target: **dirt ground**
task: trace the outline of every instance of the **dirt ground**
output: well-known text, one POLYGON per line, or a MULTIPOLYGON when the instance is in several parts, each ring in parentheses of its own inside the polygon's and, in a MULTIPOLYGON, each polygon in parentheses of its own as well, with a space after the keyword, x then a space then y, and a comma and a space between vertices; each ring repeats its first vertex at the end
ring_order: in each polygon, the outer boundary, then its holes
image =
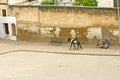
POLYGON ((1 55, 0 56, 0 80, 120 80, 119 73, 120 75, 120 57, 118 56, 100 56, 82 55, 76 55, 58 54, 50 53, 38 52, 34 52, 20 51, 18 52, 13 52, 1 55))
POLYGON ((76 50, 72 49, 72 50, 69 49, 70 43, 63 43, 59 45, 60 44, 51 44, 48 42, 49 43, 45 42, 30 42, 20 41, 16 41, 6 40, 0 39, 0 54, 3 54, 11 52, 22 51, 37 52, 42 52, 49 53, 53 52, 51 53, 65 54, 69 54, 84 55, 92 55, 107 56, 120 56, 120 46, 111 46, 107 49, 104 49, 96 48, 96 45, 82 45, 83 49, 81 50, 82 49, 76 50))
POLYGON ((82 45, 83 47, 83 49, 77 50, 70 50, 69 48, 70 44, 69 43, 59 44, 61 45, 56 44, 52 44, 41 42, 34 43, 34 42, 13 41, 8 40, 4 40, 0 39, 0 80, 120 80, 119 73, 120 75, 120 47, 118 46, 110 46, 110 48, 108 49, 100 49, 95 47, 95 45, 82 45))

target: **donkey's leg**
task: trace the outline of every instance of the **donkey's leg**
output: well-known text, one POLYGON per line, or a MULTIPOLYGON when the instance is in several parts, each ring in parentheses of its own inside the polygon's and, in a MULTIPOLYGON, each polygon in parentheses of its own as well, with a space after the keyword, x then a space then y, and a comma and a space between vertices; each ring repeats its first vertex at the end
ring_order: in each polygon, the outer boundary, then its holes
POLYGON ((81 49, 83 49, 80 43, 79 45, 81 49))
POLYGON ((77 44, 77 50, 79 50, 79 44, 77 44))
POLYGON ((77 45, 82 49, 83 49, 80 42, 79 41, 77 45))
POLYGON ((76 50, 76 47, 74 43, 73 45, 75 50, 76 50))
POLYGON ((72 44, 71 42, 70 48, 71 50, 72 44))

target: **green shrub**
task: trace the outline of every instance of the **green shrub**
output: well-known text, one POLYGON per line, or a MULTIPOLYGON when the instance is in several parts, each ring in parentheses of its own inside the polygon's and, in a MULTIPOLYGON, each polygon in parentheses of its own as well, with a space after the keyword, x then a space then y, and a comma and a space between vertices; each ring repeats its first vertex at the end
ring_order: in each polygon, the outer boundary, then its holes
POLYGON ((54 2, 46 1, 44 1, 40 4, 43 5, 54 5, 54 2))
POLYGON ((74 1, 73 6, 97 6, 98 3, 97 0, 75 0, 75 3, 74 1))

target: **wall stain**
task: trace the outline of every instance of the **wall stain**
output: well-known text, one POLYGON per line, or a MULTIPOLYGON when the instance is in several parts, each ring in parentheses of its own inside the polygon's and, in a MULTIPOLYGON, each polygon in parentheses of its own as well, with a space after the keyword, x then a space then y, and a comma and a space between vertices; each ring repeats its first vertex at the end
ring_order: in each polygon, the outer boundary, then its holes
POLYGON ((119 34, 115 35, 116 34, 118 30, 118 19, 116 9, 112 8, 97 8, 89 7, 91 8, 77 7, 69 7, 51 6, 35 6, 31 7, 27 6, 12 6, 11 4, 10 9, 10 16, 15 16, 17 19, 18 26, 17 34, 18 32, 17 39, 18 40, 35 41, 49 41, 49 38, 53 36, 54 37, 60 37, 64 39, 65 42, 67 38, 68 37, 72 37, 71 33, 71 30, 74 30, 76 34, 81 40, 82 43, 89 44, 95 44, 95 42, 93 42, 98 40, 97 36, 95 36, 91 39, 90 39, 86 36, 89 34, 88 31, 89 28, 94 28, 99 27, 107 30, 107 33, 102 30, 102 38, 109 38, 112 42, 113 40, 113 44, 119 44, 115 42, 118 42, 118 35, 119 34), (46 28, 45 27, 54 29, 50 30, 50 35, 48 36, 43 37, 47 39, 44 40, 42 35, 42 31, 36 32, 32 32, 28 30, 24 30, 23 27, 25 26, 30 27, 31 25, 35 25, 35 27, 39 27, 39 31, 41 27, 42 28, 46 28), (60 29, 60 32, 58 29, 58 32, 56 31, 56 27, 60 29), (17 16, 16 13, 19 13, 17 16), (57 32, 58 34, 56 34, 57 32), (116 30, 116 33, 115 32, 116 30))

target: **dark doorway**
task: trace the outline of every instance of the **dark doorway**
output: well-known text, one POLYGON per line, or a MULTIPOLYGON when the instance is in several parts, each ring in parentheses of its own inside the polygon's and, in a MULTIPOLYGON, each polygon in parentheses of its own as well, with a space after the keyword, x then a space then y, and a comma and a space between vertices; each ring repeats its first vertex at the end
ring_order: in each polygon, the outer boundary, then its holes
POLYGON ((5 25, 5 33, 8 34, 9 34, 8 23, 3 24, 5 25))
POLYGON ((114 7, 118 7, 119 6, 120 7, 120 1, 119 0, 117 1, 118 0, 113 0, 114 2, 114 7), (118 1, 119 3, 117 3, 118 1), (118 4, 119 4, 119 5, 118 6, 118 4))

